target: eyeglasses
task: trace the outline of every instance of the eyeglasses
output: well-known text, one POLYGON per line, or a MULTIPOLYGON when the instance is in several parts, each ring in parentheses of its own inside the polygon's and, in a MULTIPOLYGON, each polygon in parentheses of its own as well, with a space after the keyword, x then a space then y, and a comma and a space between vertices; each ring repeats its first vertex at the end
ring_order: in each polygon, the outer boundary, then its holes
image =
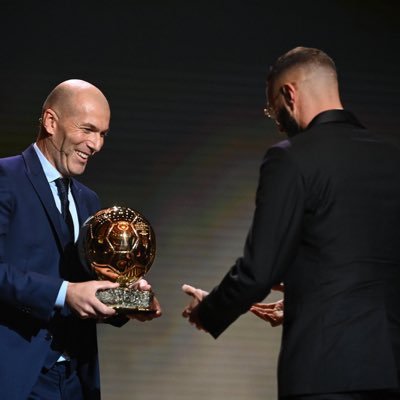
MULTIPOLYGON (((277 114, 276 116, 276 112, 273 106, 268 102, 267 103, 263 110, 264 112, 265 117, 275 120, 276 120, 277 114)), ((282 94, 282 89, 281 87, 278 91, 278 92, 273 99, 272 103, 274 104, 279 95, 282 94)))
POLYGON ((264 108, 263 110, 264 114, 264 116, 270 119, 275 119, 276 115, 274 110, 271 105, 267 104, 264 108))

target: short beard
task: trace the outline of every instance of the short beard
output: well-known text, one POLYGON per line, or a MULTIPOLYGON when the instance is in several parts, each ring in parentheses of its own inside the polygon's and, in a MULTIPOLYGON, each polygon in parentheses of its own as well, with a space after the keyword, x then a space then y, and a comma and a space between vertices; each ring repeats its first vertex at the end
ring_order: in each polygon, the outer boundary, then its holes
POLYGON ((294 136, 302 131, 301 127, 299 125, 295 119, 289 114, 288 110, 284 107, 282 107, 279 111, 277 117, 277 121, 284 132, 290 137, 294 136))

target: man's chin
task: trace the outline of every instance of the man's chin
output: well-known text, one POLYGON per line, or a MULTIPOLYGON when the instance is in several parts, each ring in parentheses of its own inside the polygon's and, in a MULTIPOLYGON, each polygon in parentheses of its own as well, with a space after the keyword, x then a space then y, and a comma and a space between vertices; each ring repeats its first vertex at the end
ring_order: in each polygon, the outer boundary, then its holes
POLYGON ((86 163, 85 165, 76 166, 69 168, 68 173, 69 176, 77 176, 82 175, 85 171, 86 167, 86 163))

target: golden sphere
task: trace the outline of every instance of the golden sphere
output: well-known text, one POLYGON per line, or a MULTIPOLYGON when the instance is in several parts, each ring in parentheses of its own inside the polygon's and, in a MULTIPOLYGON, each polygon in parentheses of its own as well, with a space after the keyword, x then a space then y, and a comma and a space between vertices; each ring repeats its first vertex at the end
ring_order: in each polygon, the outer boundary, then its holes
POLYGON ((96 273, 98 279, 115 281, 124 286, 128 286, 145 276, 154 261, 156 250, 155 234, 150 224, 143 215, 136 211, 127 207, 114 206, 99 211, 85 222, 82 228, 79 243, 81 257, 85 260, 90 269, 96 273))

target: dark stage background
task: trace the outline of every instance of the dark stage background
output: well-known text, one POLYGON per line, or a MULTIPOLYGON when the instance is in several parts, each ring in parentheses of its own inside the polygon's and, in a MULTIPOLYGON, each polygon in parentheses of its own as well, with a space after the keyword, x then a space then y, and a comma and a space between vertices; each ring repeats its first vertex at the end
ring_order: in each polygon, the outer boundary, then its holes
POLYGON ((150 323, 132 323, 120 329, 99 326, 103 397, 107 399, 272 399, 276 393, 275 373, 279 348, 280 328, 272 328, 250 315, 245 315, 217 340, 193 329, 180 315, 187 300, 179 287, 186 282, 209 290, 218 282, 240 254, 251 219, 260 160, 269 146, 281 139, 273 123, 263 118, 264 84, 267 68, 280 54, 297 45, 320 47, 336 60, 341 80, 342 100, 347 108, 354 111, 365 124, 375 128, 400 145, 399 128, 399 3, 386 1, 310 1, 296 2, 244 1, 48 1, 0 1, 1 56, 0 69, 0 156, 18 154, 34 140, 42 102, 52 88, 64 79, 81 78, 96 84, 109 98, 112 110, 111 130, 103 151, 93 159, 81 180, 99 192, 104 206, 126 205, 141 211, 153 224, 159 241, 157 258, 148 276, 164 308, 164 317, 150 323))

